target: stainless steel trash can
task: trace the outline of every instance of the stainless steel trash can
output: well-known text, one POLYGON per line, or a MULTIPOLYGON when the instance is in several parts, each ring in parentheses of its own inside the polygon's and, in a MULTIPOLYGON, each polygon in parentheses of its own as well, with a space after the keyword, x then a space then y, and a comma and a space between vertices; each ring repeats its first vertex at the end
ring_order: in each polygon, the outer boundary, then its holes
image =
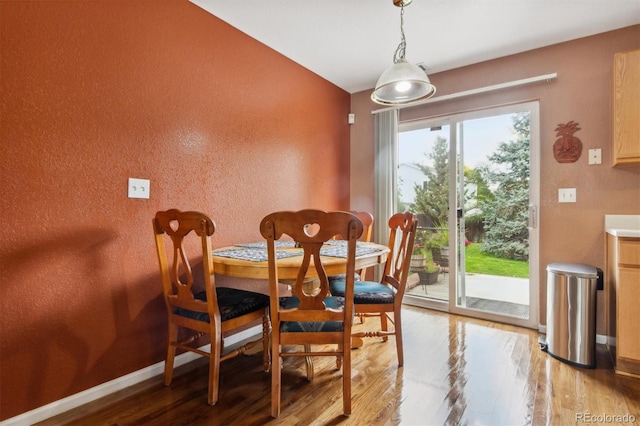
POLYGON ((602 270, 589 265, 561 263, 552 263, 547 266, 547 306, 546 339, 543 349, 556 358, 579 367, 595 368, 596 308, 597 289, 602 288, 602 270))

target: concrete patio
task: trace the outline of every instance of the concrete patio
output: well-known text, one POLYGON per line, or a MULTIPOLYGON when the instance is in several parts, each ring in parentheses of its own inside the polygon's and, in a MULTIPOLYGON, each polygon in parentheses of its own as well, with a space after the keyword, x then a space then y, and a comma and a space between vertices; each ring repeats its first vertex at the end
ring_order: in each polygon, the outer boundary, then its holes
MULTIPOLYGON (((466 293, 468 304, 470 300, 479 305, 477 309, 496 311, 502 312, 507 306, 507 312, 512 311, 514 316, 522 316, 524 312, 528 313, 529 299, 529 280, 525 279, 478 274, 466 274, 466 293), (508 304, 514 305, 510 310, 508 304), (485 309, 479 306, 486 306, 485 309), (496 308, 491 308, 492 304, 496 308)), ((437 283, 426 285, 421 283, 417 273, 409 276, 407 283, 407 293, 411 295, 444 301, 449 301, 449 273, 440 273, 437 283)))

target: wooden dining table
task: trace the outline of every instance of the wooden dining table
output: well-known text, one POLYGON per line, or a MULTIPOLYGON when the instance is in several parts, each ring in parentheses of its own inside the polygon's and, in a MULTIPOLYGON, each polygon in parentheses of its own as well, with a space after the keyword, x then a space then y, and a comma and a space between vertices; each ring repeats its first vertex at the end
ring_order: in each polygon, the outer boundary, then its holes
MULTIPOLYGON (((256 242, 224 247, 213 250, 212 257, 215 273, 226 277, 255 280, 268 281, 269 277, 266 242, 256 242)), ((296 248, 293 242, 285 243, 281 246, 276 248, 276 255, 283 255, 277 260, 278 270, 278 280, 281 284, 290 286, 294 285, 303 257, 303 252, 301 248, 296 248)), ((388 246, 367 242, 357 242, 355 266, 356 272, 386 262, 390 250, 388 246)), ((325 245, 321 252, 322 263, 328 276, 346 273, 346 255, 344 249, 340 250, 338 241, 332 240, 325 245)), ((303 285, 315 286, 314 280, 318 280, 315 268, 310 267, 303 285)), ((306 357, 307 378, 311 379, 314 373, 312 357, 306 357)), ((352 348, 362 347, 362 338, 352 338, 352 348)))
MULTIPOLYGON (((259 279, 268 280, 269 276, 268 264, 266 252, 266 243, 257 242, 224 247, 213 250, 212 257, 216 274, 239 278, 259 279)), ((276 247, 276 252, 285 255, 277 260, 279 280, 295 280, 303 258, 302 248, 296 248, 291 242, 291 246, 285 245, 281 247, 276 247)), ((358 242, 355 270, 371 267, 385 262, 390 251, 387 246, 374 243, 358 242)), ((325 255, 321 253, 322 261, 327 275, 338 275, 346 272, 346 258, 335 255, 325 255)), ((330 242, 325 246, 329 254, 335 243, 330 242)), ((311 277, 315 272, 315 268, 310 268, 308 273, 311 277)))

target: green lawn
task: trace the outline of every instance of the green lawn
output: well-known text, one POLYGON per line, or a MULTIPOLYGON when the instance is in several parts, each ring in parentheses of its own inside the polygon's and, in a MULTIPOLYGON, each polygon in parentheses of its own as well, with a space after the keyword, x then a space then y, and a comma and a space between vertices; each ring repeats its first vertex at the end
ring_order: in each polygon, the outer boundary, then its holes
POLYGON ((466 247, 466 272, 491 275, 524 278, 529 278, 528 262, 498 258, 481 252, 480 248, 480 244, 472 243, 466 247))

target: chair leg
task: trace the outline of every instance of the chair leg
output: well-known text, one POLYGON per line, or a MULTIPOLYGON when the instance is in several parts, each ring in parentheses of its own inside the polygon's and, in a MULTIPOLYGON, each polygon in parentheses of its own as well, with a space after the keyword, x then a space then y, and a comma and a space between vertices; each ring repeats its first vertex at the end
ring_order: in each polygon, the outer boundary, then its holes
POLYGON ((169 320, 168 331, 167 353, 165 362, 164 379, 164 385, 169 386, 172 381, 172 376, 174 364, 174 360, 176 351, 175 343, 177 342, 178 328, 176 325, 169 320))
MULTIPOLYGON (((313 380, 314 376, 314 372, 313 359, 311 356, 306 356, 308 357, 305 357, 306 364, 307 380, 311 382, 313 380)), ((307 353, 311 351, 311 345, 307 344, 304 345, 304 349, 307 353)))
POLYGON ((281 387, 281 371, 282 369, 279 344, 279 337, 276 332, 271 334, 271 357, 272 361, 271 366, 271 416, 275 418, 279 417, 280 411, 281 387))
MULTIPOLYGON (((384 332, 387 332, 388 330, 388 319, 386 313, 382 312, 380 315, 381 330, 384 332)), ((385 334, 383 337, 383 341, 387 342, 388 338, 385 334)))
POLYGON ((346 345, 342 345, 343 353, 343 413, 347 416, 351 414, 351 350, 350 345, 346 345))
POLYGON ((401 315, 400 311, 400 307, 397 307, 394 311, 394 325, 396 345, 397 349, 398 363, 400 367, 403 366, 403 349, 402 328, 401 315))
POLYGON ((263 316, 263 333, 262 337, 263 353, 263 364, 265 372, 269 372, 271 367, 270 346, 270 342, 271 328, 270 323, 269 312, 268 308, 265 308, 265 312, 263 316))
POLYGON ((213 406, 217 402, 219 394, 219 382, 220 362, 220 358, 222 346, 222 340, 221 336, 218 332, 215 336, 212 333, 211 340, 211 352, 209 358, 209 375, 208 398, 208 404, 213 406))

